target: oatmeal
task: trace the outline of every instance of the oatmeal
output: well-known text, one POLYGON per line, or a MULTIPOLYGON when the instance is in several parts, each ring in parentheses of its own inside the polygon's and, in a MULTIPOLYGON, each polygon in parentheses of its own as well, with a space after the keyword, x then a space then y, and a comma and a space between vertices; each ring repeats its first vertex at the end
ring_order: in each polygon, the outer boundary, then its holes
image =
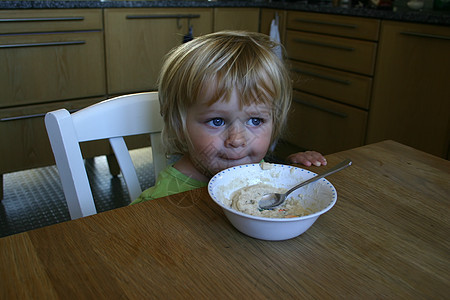
POLYGON ((271 210, 264 210, 260 208, 258 202, 264 194, 271 193, 284 193, 288 189, 276 188, 268 184, 262 183, 243 187, 234 192, 231 196, 231 207, 236 210, 251 215, 270 218, 281 218, 298 217, 310 214, 313 212, 305 208, 301 205, 299 197, 290 197, 281 205, 271 210))

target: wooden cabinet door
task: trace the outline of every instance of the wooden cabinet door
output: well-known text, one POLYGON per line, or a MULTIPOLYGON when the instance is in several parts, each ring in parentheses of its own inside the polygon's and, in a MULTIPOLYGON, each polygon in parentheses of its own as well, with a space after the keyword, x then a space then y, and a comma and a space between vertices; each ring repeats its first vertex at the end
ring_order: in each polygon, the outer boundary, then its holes
POLYGON ((0 100, 0 107, 39 103, 69 99, 104 95, 106 91, 105 75, 103 53, 103 41, 101 32, 90 32, 86 33, 65 33, 0 36, 0 64, 3 69, 0 73, 0 88, 2 96, 0 100))
POLYGON ((329 154, 363 145, 365 135, 367 119, 367 112, 350 106, 341 104, 308 94, 300 92, 294 92, 293 102, 288 121, 288 130, 282 139, 302 149, 315 150, 325 154, 329 154))
MULTIPOLYGON (((44 117, 47 112, 61 108, 65 108, 70 111, 77 110, 103 100, 103 98, 90 98, 76 101, 67 101, 8 108, 0 110, 0 130, 1 136, 0 151, 1 155, 0 164, 0 174, 26 169, 54 164, 54 157, 50 145, 44 122, 44 117)), ((109 145, 106 143, 96 143, 89 155, 90 156, 103 154, 109 152, 109 145)))
POLYGON ((392 139, 432 154, 446 158, 449 149, 450 127, 450 28, 446 27, 383 21, 371 104, 366 143, 372 143, 387 139, 392 139))
POLYGON ((214 31, 229 30, 241 30, 255 32, 259 32, 259 20, 260 8, 214 8, 214 31))
POLYGON ((286 37, 286 47, 290 58, 296 60, 334 68, 366 75, 373 75, 377 46, 375 42, 322 35, 291 30, 287 30, 286 37))
POLYGON ((102 17, 101 10, 42 10, 0 11, 0 64, 1 68, 0 77, 0 107, 5 107, 70 99, 101 96, 106 93, 103 34, 102 29, 102 17))
POLYGON ((171 49, 182 43, 184 35, 188 34, 188 27, 192 26, 194 36, 199 36, 212 32, 212 9, 207 8, 183 9, 141 9, 105 9, 105 35, 107 70, 108 94, 121 94, 133 92, 153 90, 157 88, 157 80, 164 57, 171 49))
POLYGON ((328 35, 345 37, 359 39, 377 41, 379 36, 379 30, 380 20, 374 19, 349 16, 316 13, 295 11, 289 11, 287 15, 287 28, 289 29, 328 35))
POLYGON ((11 9, 9 10, 0 10, 0 34, 26 33, 49 32, 56 32, 79 31, 98 29, 103 29, 102 13, 102 9, 16 9, 18 10, 11 9))
POLYGON ((359 107, 359 108, 368 109, 370 100, 372 84, 372 78, 348 72, 341 71, 330 68, 322 67, 310 64, 291 61, 291 71, 294 89, 296 89, 325 98, 332 99, 339 102, 359 107))

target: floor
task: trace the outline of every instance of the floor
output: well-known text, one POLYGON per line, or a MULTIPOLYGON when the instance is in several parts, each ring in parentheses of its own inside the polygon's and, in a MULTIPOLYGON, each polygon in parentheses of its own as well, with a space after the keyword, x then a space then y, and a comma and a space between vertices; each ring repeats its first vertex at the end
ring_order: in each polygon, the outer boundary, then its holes
MULTIPOLYGON (((46 226, 70 220, 69 214, 64 197, 56 165, 6 174, 3 175, 4 187, 4 197, 0 204, 0 237, 6 236, 46 226)), ((110 175, 106 157, 102 156, 86 160, 86 166, 98 213, 128 205, 129 201, 126 186, 121 175, 114 177, 110 175)), ((151 159, 151 152, 149 147, 130 151, 141 185, 144 189, 153 185, 155 180, 151 159)))

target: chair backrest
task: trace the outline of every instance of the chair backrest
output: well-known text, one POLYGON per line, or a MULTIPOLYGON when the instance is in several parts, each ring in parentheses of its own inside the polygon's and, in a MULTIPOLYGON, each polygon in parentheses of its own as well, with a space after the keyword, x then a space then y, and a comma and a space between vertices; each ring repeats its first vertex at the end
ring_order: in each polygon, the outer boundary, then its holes
POLYGON ((161 141, 161 132, 163 125, 157 92, 146 92, 121 96, 103 101, 71 114, 65 108, 46 113, 45 123, 58 170, 60 176, 65 197, 71 218, 75 219, 97 213, 87 175, 79 143, 93 140, 108 139, 115 155, 126 183, 131 200, 137 198, 142 191, 138 179, 134 165, 123 137, 140 134, 150 134, 153 163, 155 170, 155 177, 167 163, 161 141))

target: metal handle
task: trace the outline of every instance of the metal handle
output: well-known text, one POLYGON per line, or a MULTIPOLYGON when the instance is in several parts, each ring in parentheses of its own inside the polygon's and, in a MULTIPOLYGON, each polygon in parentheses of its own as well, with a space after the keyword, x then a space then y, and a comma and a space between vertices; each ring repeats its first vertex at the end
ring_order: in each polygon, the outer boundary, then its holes
POLYGON ((190 25, 190 20, 194 18, 200 18, 200 14, 168 14, 166 15, 128 15, 127 14, 126 19, 168 19, 172 18, 177 20, 177 28, 181 30, 182 26, 180 23, 180 19, 188 19, 188 28, 190 25))
POLYGON ((450 37, 448 36, 437 35, 431 34, 422 33, 414 32, 400 32, 400 34, 405 35, 417 37, 426 38, 430 38, 444 40, 450 40, 450 37))
POLYGON ((32 47, 51 46, 57 46, 76 45, 84 44, 87 42, 83 41, 69 41, 67 42, 54 42, 34 43, 14 44, 12 44, 0 45, 0 48, 11 48, 28 47, 32 47))
MULTIPOLYGON (((0 122, 13 121, 18 120, 29 119, 39 117, 43 117, 47 114, 45 113, 36 113, 38 114, 33 114, 25 115, 10 117, 1 118, 0 121, 0 122)), ((69 111, 69 113, 72 113, 77 111, 80 109, 72 109, 67 111, 69 111)))
POLYGON ((312 20, 299 18, 295 18, 294 21, 298 22, 309 23, 314 24, 331 26, 336 27, 340 27, 356 29, 358 26, 354 24, 347 24, 339 23, 324 21, 312 20))
POLYGON ((352 81, 340 79, 335 77, 323 75, 318 73, 307 71, 302 70, 295 68, 294 68, 290 70, 300 74, 311 76, 330 81, 338 83, 345 85, 350 85, 352 81))
POLYGON ((85 19, 86 18, 79 16, 81 17, 55 17, 35 18, 2 18, 1 17, 0 22, 34 22, 53 21, 81 21, 85 19))
POLYGON ((339 45, 321 42, 314 41, 305 39, 297 38, 296 39, 295 37, 294 42, 299 43, 314 45, 324 47, 336 49, 341 50, 349 51, 353 51, 356 50, 352 47, 343 46, 339 45))
POLYGON ((304 101, 295 97, 293 99, 294 103, 295 102, 312 108, 329 113, 337 116, 343 118, 347 118, 348 116, 347 114, 337 111, 327 108, 323 107, 319 105, 304 101))
POLYGON ((185 18, 190 19, 194 18, 198 18, 201 16, 198 14, 167 14, 165 15, 128 15, 127 14, 126 19, 161 19, 168 18, 181 19, 185 18))

